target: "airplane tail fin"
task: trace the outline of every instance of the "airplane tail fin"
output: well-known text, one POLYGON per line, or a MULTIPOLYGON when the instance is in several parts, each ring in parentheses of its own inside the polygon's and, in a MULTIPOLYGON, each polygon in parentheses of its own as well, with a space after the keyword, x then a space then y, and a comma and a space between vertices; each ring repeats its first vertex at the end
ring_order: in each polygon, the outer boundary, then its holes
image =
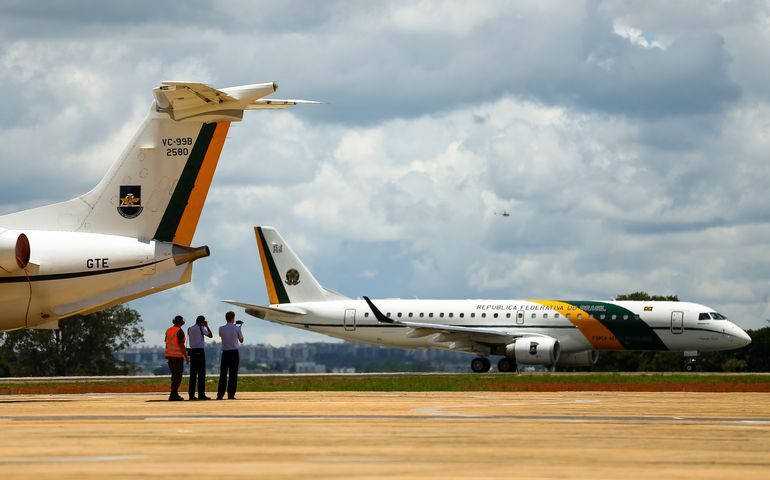
POLYGON ((314 103, 292 100, 264 100, 278 88, 275 82, 220 89, 193 82, 164 82, 153 90, 155 102, 138 131, 101 181, 89 192, 72 200, 3 216, 0 221, 5 228, 16 228, 97 233, 126 236, 148 241, 152 239, 190 246, 231 122, 242 120, 244 110, 283 108, 300 103, 314 103))
POLYGON ((321 286, 297 256, 291 248, 274 228, 254 226, 255 233, 261 260, 270 304, 278 304, 336 300, 347 299, 347 297, 321 286))

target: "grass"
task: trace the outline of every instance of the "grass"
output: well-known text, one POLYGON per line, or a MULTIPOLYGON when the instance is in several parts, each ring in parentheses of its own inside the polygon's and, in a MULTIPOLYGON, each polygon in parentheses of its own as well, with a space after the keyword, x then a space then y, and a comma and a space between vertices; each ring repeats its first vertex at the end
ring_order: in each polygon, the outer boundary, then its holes
MULTIPOLYGON (((770 392, 770 375, 739 374, 636 374, 602 373, 580 374, 519 374, 445 374, 423 375, 400 374, 392 375, 299 375, 242 376, 239 380, 238 390, 242 392, 322 391, 428 392, 435 391, 645 391, 770 392)), ((35 381, 25 382, 0 380, 0 395, 15 394, 115 393, 163 392, 168 389, 168 377, 134 379, 130 377, 99 380, 92 377, 84 380, 57 379, 53 381, 35 381)), ((210 392, 216 390, 216 376, 209 375, 206 389, 210 392)), ((186 378, 180 391, 187 391, 186 378)))

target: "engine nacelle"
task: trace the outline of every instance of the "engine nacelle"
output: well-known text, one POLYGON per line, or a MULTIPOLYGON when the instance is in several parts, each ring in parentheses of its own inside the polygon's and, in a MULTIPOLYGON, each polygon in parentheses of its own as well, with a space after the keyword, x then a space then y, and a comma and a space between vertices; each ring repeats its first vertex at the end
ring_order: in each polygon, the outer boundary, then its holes
POLYGON ((515 358, 516 363, 522 365, 554 365, 559 361, 560 353, 560 346, 559 341, 551 337, 543 336, 519 337, 515 343, 506 346, 506 357, 515 358))
POLYGON ((0 268, 6 272, 11 273, 26 268, 30 260, 30 244, 27 236, 22 232, 10 230, 5 230, 0 235, 0 268))
POLYGON ((587 366, 591 366, 597 363, 599 356, 599 352, 596 350, 586 350, 580 352, 561 354, 556 366, 576 367, 587 366))

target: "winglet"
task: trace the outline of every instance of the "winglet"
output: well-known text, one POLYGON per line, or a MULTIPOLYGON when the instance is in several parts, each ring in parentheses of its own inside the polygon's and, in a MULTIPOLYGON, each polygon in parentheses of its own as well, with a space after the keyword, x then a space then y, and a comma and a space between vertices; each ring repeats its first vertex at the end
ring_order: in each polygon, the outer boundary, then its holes
POLYGON ((372 302, 367 296, 363 296, 364 299, 369 306, 373 313, 375 317, 379 322, 386 323, 394 323, 394 320, 383 314, 372 302))

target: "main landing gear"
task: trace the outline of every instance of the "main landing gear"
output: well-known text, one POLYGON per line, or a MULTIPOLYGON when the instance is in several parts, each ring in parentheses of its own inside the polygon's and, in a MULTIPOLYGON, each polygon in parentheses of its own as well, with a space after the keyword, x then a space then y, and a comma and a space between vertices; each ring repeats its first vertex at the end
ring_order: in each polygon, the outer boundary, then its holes
POLYGON ((504 357, 498 361, 498 371, 503 372, 511 372, 516 370, 516 365, 515 361, 507 357, 504 357))
POLYGON ((478 373, 484 373, 490 371, 491 363, 489 359, 485 357, 475 357, 471 362, 471 368, 473 372, 478 373))

